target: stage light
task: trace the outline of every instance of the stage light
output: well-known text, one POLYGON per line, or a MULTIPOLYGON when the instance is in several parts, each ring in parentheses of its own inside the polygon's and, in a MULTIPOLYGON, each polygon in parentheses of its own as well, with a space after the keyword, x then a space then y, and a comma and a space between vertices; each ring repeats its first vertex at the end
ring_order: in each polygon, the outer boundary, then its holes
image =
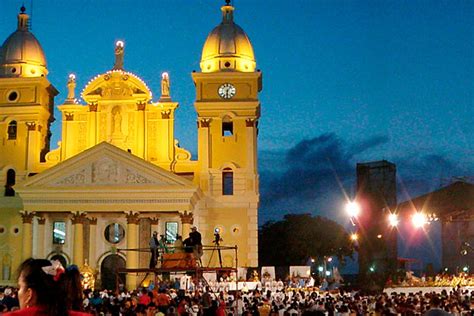
POLYGON ((390 213, 388 217, 389 224, 391 227, 395 227, 398 226, 399 222, 399 220, 397 214, 393 213, 390 213))
POLYGON ((371 266, 369 269, 370 272, 374 272, 375 270, 375 266, 371 266))
POLYGON ((468 266, 464 266, 463 268, 463 272, 468 272, 469 269, 468 266))
POLYGON ((324 269, 323 266, 319 266, 318 269, 319 272, 323 272, 324 269))
POLYGON ((427 220, 426 215, 420 212, 418 212, 414 214, 412 218, 412 222, 415 227, 416 228, 420 228, 424 226, 427 222, 427 220))
POLYGON ((361 208, 360 210, 360 205, 356 202, 348 202, 345 207, 345 209, 347 213, 352 219, 352 217, 356 217, 360 214, 361 208))
POLYGON ((330 276, 331 274, 331 272, 330 271, 326 271, 326 276, 330 276))
POLYGON ((379 239, 383 238, 382 237, 382 234, 378 234, 376 237, 379 239))
POLYGON ((332 260, 332 257, 328 257, 327 260, 327 262, 332 262, 333 258, 332 260))
POLYGON ((357 233, 353 233, 350 235, 350 239, 353 241, 357 241, 358 240, 358 236, 357 233))

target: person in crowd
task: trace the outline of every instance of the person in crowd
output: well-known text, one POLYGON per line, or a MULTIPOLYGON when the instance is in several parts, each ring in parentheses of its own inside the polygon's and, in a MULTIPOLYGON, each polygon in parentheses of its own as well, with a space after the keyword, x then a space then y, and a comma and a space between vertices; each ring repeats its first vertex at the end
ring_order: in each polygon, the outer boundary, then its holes
POLYGON ((150 239, 149 245, 151 254, 149 266, 150 269, 154 269, 156 267, 158 259, 159 240, 157 239, 158 233, 155 231, 154 231, 151 238, 150 239))
POLYGON ((178 235, 177 235, 173 246, 174 248, 174 253, 183 253, 184 251, 184 246, 182 238, 182 236, 178 235))
POLYGON ((11 310, 13 307, 17 307, 19 306, 19 302, 17 297, 14 294, 11 288, 6 288, 4 291, 4 297, 2 301, 3 305, 5 305, 7 310, 11 310))
POLYGON ((430 308, 427 312, 422 315, 427 316, 445 316, 452 315, 440 308, 441 302, 441 301, 438 295, 436 294, 432 296, 430 300, 430 308))
POLYGON ((193 247, 193 251, 195 258, 197 261, 201 261, 201 258, 203 254, 202 240, 202 236, 201 235, 198 231, 196 226, 193 226, 190 233, 189 234, 190 240, 191 238, 191 243, 193 247))
POLYGON ((20 316, 25 315, 34 316, 38 315, 65 316, 74 316, 89 315, 80 311, 73 311, 72 308, 82 309, 82 289, 80 285, 79 273, 76 266, 66 269, 64 269, 59 261, 51 261, 44 259, 33 259, 31 258, 24 261, 19 268, 18 289, 19 310, 2 314, 5 316, 20 316))

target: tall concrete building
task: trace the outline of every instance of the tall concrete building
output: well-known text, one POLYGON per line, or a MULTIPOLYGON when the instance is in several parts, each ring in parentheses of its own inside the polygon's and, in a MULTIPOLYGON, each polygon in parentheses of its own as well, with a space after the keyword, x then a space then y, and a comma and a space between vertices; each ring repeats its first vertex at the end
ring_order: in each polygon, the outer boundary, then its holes
POLYGON ((397 240, 396 230, 390 227, 387 220, 388 216, 388 207, 396 204, 396 166, 392 163, 384 160, 375 162, 361 163, 357 163, 357 201, 361 207, 361 214, 358 219, 360 239, 359 244, 359 274, 363 276, 372 272, 383 273, 396 269, 397 257, 397 240))

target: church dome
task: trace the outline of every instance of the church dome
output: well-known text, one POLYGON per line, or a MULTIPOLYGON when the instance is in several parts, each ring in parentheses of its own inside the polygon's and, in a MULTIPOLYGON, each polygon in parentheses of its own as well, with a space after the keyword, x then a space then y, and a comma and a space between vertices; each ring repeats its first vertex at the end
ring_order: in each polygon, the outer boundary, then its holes
POLYGON ((211 31, 207 38, 203 48, 200 66, 202 72, 232 71, 249 72, 254 72, 256 67, 256 63, 253 50, 252 45, 248 37, 241 27, 234 23, 233 18, 234 7, 228 3, 221 8, 223 15, 223 19, 221 23, 211 31))
POLYGON ((18 29, 7 38, 0 49, 0 77, 38 77, 47 75, 47 66, 44 52, 39 42, 33 34, 28 30, 28 22, 29 16, 25 13, 25 9, 23 6, 19 15, 18 16, 18 29))

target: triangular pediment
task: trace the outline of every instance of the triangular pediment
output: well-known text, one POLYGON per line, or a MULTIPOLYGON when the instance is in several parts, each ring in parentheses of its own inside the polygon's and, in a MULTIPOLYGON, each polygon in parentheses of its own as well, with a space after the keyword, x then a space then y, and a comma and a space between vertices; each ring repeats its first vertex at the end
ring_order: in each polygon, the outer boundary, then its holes
POLYGON ((139 188, 146 187, 161 187, 179 189, 196 189, 195 185, 188 180, 178 176, 173 173, 148 162, 108 143, 103 142, 33 177, 21 185, 20 191, 36 188, 59 188, 64 189, 82 187, 94 188, 105 187, 139 188))

